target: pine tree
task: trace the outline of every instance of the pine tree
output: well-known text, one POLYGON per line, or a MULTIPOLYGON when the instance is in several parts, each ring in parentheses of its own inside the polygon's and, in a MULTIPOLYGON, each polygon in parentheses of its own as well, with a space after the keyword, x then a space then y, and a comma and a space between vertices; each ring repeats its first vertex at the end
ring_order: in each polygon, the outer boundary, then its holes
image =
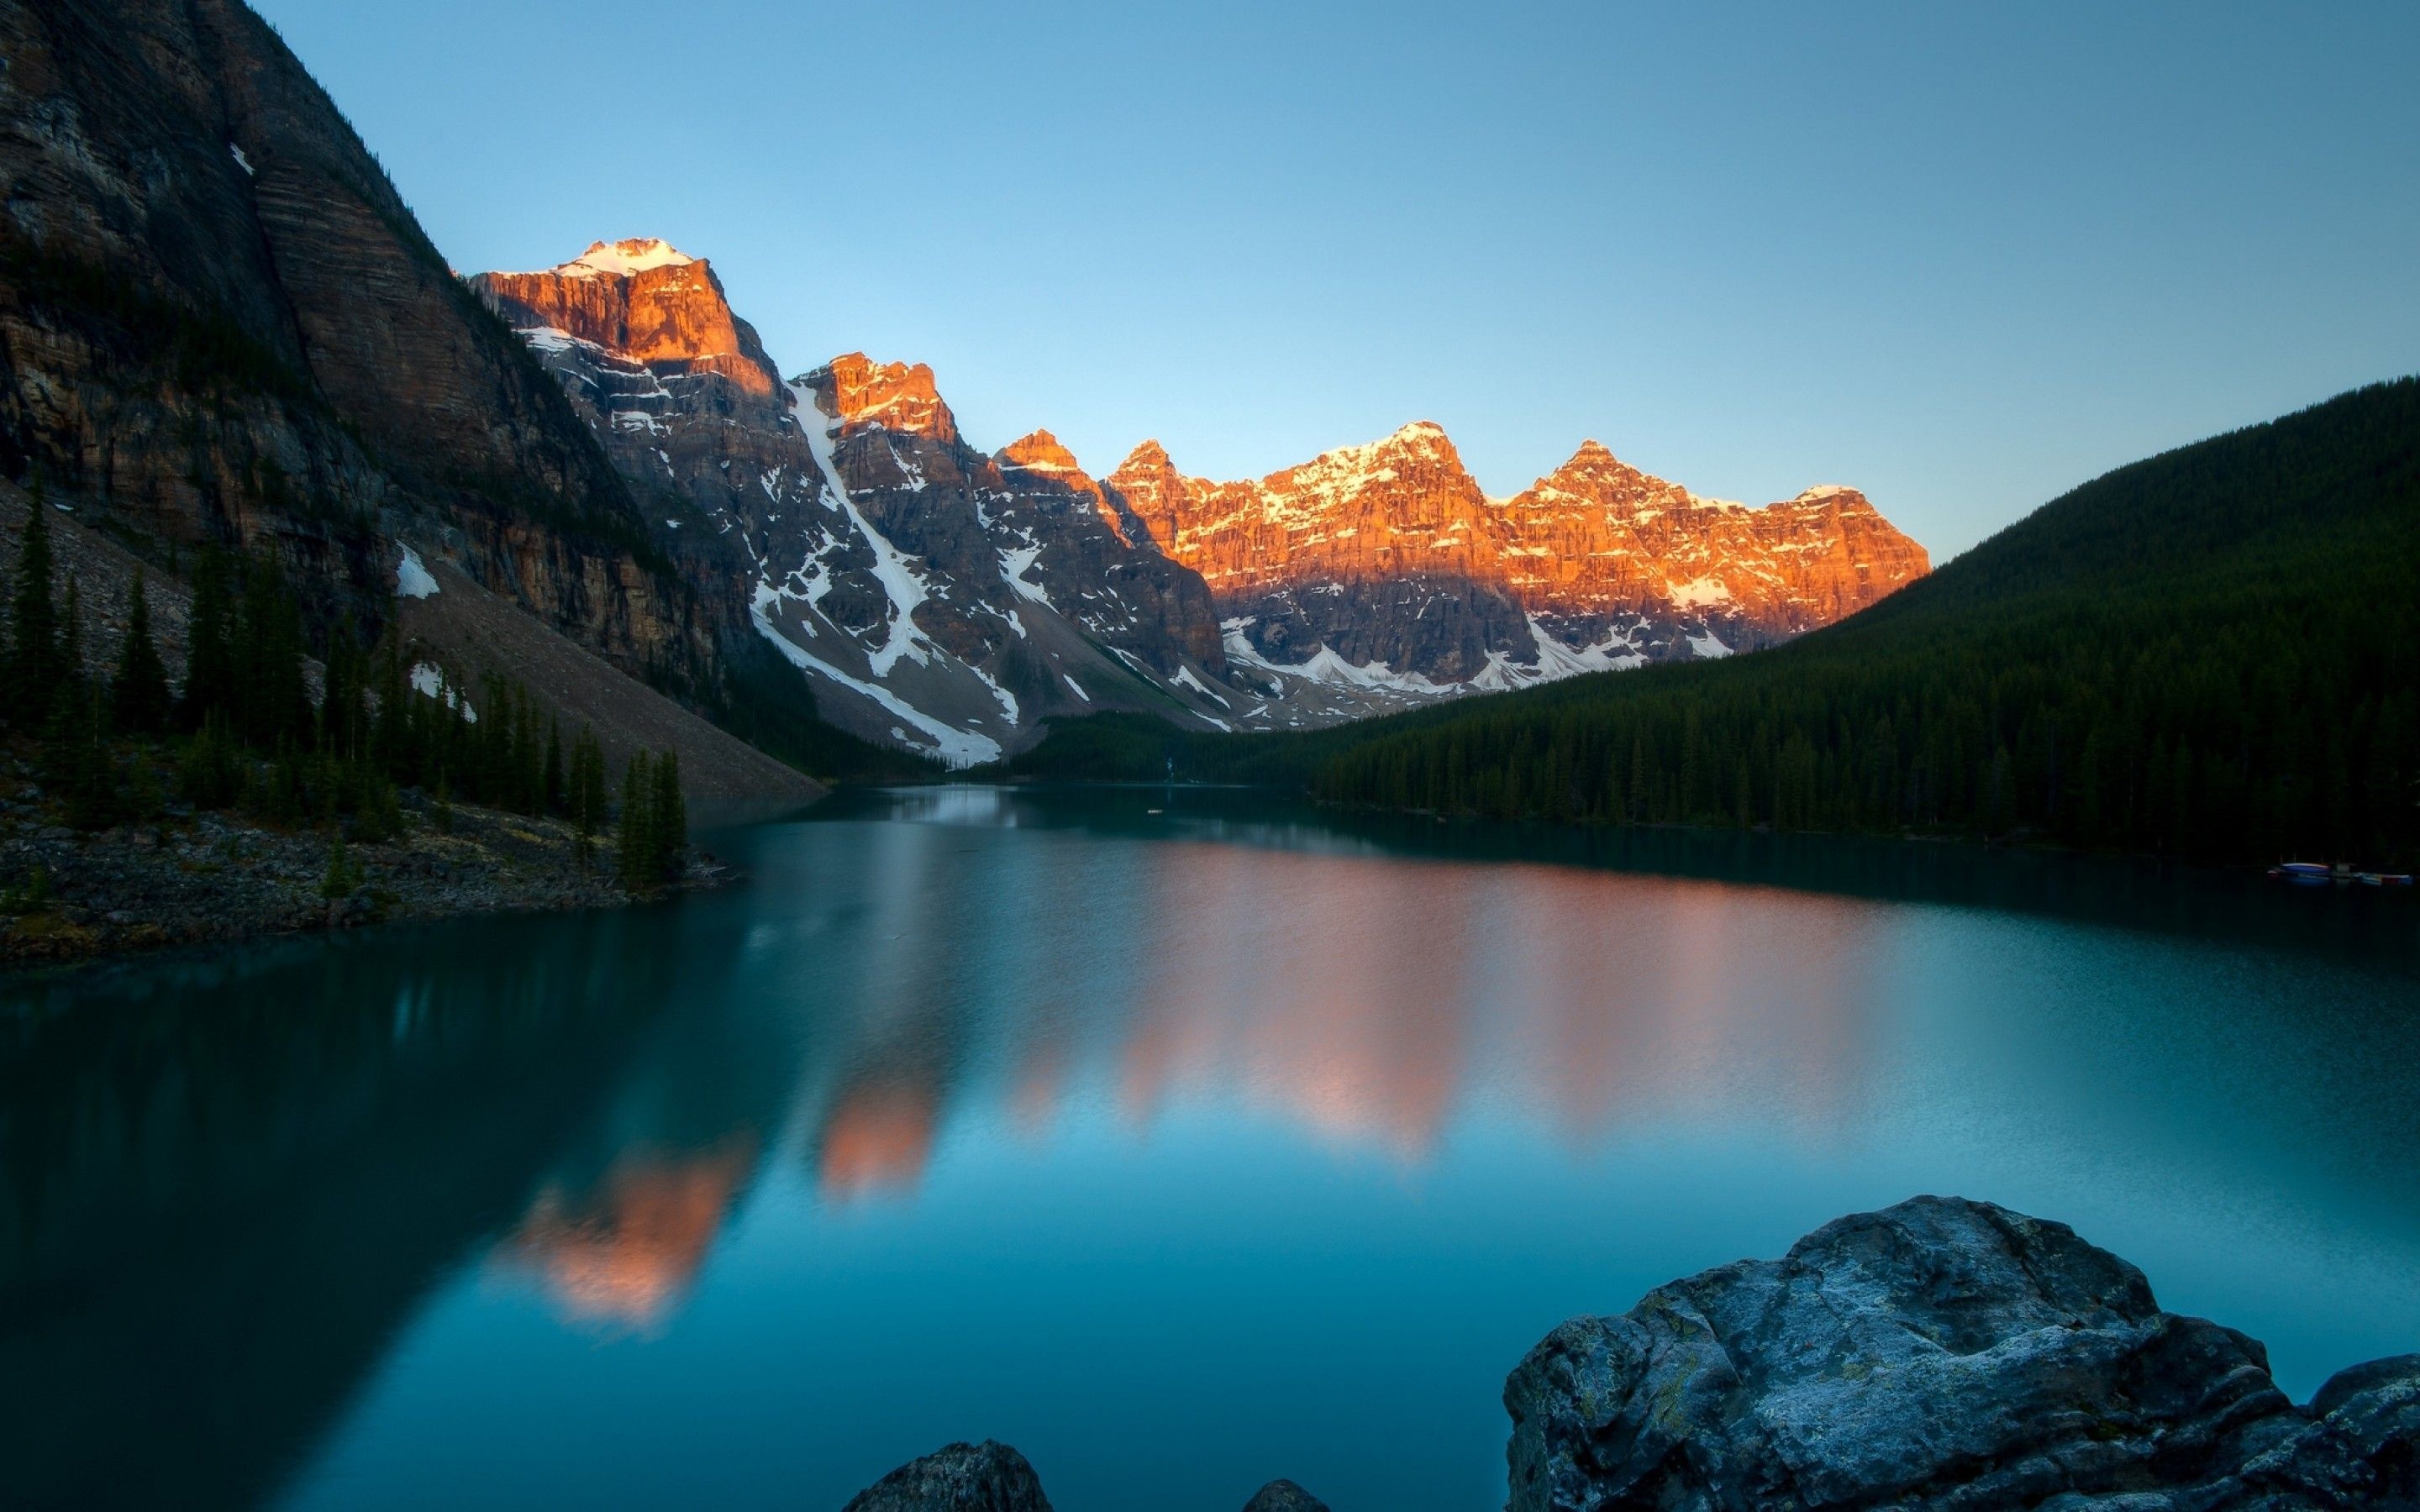
POLYGON ((12 609, 8 669, 8 713, 21 728, 41 728, 52 710, 60 664, 55 601, 53 595, 53 563, 46 504, 39 479, 31 490, 31 505, 20 557, 12 609))
POLYGON ((365 705, 366 660, 359 647, 351 615, 347 612, 331 638, 323 662, 323 688, 318 717, 321 744, 332 754, 349 759, 358 754, 367 740, 369 722, 365 705))
POLYGON ((307 738, 312 713, 302 677, 301 634, 296 606, 273 558, 256 563, 247 576, 237 645, 239 732, 246 741, 261 750, 271 750, 289 738, 307 738))
POLYGON ((653 876, 659 881, 670 881, 678 875, 688 838, 685 804, 681 791, 676 749, 667 748, 653 764, 654 795, 650 809, 650 856, 653 876))
POLYGON ((365 761, 355 767, 358 784, 353 836, 363 843, 379 844, 390 842, 402 833, 402 818, 394 785, 373 762, 365 761))
POLYGON ((375 700, 377 707, 369 736, 373 757, 384 774, 392 780, 408 780, 411 775, 408 706, 404 702, 406 686, 397 640, 390 635, 377 656, 375 700))
POLYGON ((567 797, 564 750, 559 719, 551 718, 545 754, 540 812, 558 813, 566 810, 567 797))
POLYGON ((573 745, 568 779, 570 811, 577 834, 576 854, 583 869, 593 864, 595 839, 605 825, 609 802, 603 751, 592 729, 584 726, 573 745))
POLYGON ((227 716, 222 712, 209 715, 182 753, 178 771, 178 788, 184 800, 198 809, 223 809, 237 802, 243 779, 240 759, 227 725, 227 716))
POLYGON ((239 675, 232 606, 228 590, 228 569, 225 554, 213 546, 203 549, 193 578, 193 597, 188 625, 188 668, 177 718, 182 727, 199 732, 213 715, 236 716, 239 675))
POLYGON ((120 819, 121 774, 107 741, 103 702, 98 689, 63 698, 54 712, 45 742, 44 760, 47 779, 67 802, 69 824, 88 830, 106 828, 120 819))
POLYGON ((646 751, 634 749, 626 770, 617 839, 618 875, 625 888, 633 891, 648 890, 655 885, 654 865, 657 856, 652 811, 654 792, 646 751))
POLYGON ((138 567, 132 581, 128 630, 112 686, 114 727, 122 734, 146 737, 159 734, 164 729, 171 703, 165 671, 152 633, 144 572, 138 567))
POLYGON ((86 693, 85 671, 80 588, 71 576, 68 582, 58 639, 58 659, 53 695, 54 707, 81 708, 86 693))
POLYGON ((333 903, 349 895, 362 885, 359 872, 350 860, 343 836, 340 831, 331 841, 327 862, 319 888, 321 898, 333 903))

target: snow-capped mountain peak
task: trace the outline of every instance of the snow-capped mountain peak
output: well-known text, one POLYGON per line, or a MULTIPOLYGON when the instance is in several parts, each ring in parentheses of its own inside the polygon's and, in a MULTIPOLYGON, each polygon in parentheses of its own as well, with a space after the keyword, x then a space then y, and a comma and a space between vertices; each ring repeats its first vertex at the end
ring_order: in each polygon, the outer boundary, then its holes
POLYGON ((660 239, 645 238, 595 242, 580 256, 551 270, 567 277, 628 276, 664 267, 691 265, 699 260, 683 254, 660 239))

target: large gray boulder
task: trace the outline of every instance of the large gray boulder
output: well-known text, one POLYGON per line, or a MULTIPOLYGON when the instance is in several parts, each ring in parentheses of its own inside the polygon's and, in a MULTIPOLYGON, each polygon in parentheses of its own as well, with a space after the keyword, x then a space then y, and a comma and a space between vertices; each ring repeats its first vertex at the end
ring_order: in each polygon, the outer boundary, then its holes
POLYGON ((958 1442, 896 1469, 849 1501, 844 1512, 1050 1512, 1050 1506, 1034 1469, 1016 1449, 987 1440, 979 1445, 958 1442))
POLYGON ((1841 1218, 1800 1241, 1781 1261, 1742 1261, 1656 1288, 1625 1316, 1573 1319, 1538 1345, 1509 1378, 1511 1512, 1744 1512, 1748 1509, 2050 1507, 2057 1512, 2216 1512, 2216 1508, 2420 1507, 2420 1355, 2345 1371, 2299 1409, 2273 1384, 2261 1344, 2229 1328, 2161 1311, 2142 1273, 2058 1225, 1962 1198, 1920 1197, 1884 1211, 1841 1218))

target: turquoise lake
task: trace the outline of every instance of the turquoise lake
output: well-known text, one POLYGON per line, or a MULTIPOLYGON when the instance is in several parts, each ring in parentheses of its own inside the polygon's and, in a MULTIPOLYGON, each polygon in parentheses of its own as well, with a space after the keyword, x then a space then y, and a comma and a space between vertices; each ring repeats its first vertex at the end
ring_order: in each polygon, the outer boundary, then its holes
POLYGON ((396 927, 0 984, 0 1504, 285 1508, 833 1508, 892 1466, 954 1439, 1001 1438, 1029 1455, 1061 1512, 1233 1512, 1264 1480, 1293 1477, 1343 1512, 1502 1505, 1505 1373, 1562 1318, 1625 1309, 1653 1284, 1745 1256, 1772 1256, 1829 1218, 1930 1191, 1986 1198, 2064 1222, 2144 1268, 2163 1303, 2252 1333, 2297 1398, 2342 1365, 2420 1348, 2420 908, 2411 895, 2313 888, 2130 863, 1909 843, 1681 833, 1597 833, 1342 817, 1238 791, 947 788, 846 795, 797 820, 706 837, 751 873, 746 885, 628 911, 396 927))

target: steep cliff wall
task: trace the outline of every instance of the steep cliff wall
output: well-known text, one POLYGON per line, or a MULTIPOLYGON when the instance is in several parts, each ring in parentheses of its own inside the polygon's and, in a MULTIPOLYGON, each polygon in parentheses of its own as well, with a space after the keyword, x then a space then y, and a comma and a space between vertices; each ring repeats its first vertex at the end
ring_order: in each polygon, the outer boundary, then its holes
POLYGON ((678 569, 661 528, 645 517, 556 386, 446 268, 366 147, 272 31, 237 0, 0 0, 0 471, 31 479, 153 557, 207 541, 240 543, 287 558, 317 620, 347 611, 376 627, 406 537, 617 665, 675 687, 709 689, 718 674, 720 628, 738 616, 678 569))

